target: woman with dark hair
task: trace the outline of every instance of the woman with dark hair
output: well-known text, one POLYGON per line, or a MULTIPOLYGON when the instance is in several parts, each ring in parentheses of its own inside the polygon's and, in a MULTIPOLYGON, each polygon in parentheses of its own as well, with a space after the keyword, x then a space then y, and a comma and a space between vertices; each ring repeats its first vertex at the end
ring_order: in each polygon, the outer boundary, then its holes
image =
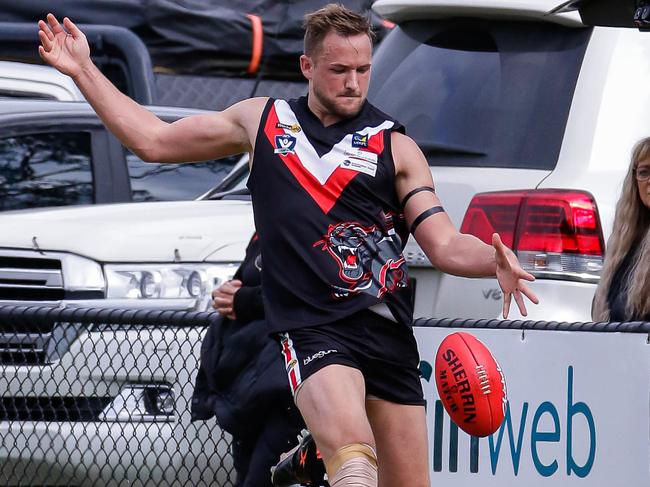
POLYGON ((281 454, 292 447, 304 424, 293 402, 283 362, 277 351, 277 343, 269 336, 265 317, 261 287, 261 274, 262 264, 258 239, 256 233, 248 245, 245 258, 232 280, 226 282, 213 291, 213 306, 221 315, 222 319, 212 323, 203 341, 201 351, 201 365, 198 372, 191 407, 193 420, 206 420, 216 415, 218 424, 233 436, 232 450, 237 479, 235 487, 271 487, 271 467, 277 463, 281 454))
POLYGON ((650 242, 650 137, 638 141, 632 152, 631 162, 624 182, 621 196, 617 204, 613 229, 607 244, 604 266, 594 300, 591 317, 595 321, 630 321, 650 319, 650 242))

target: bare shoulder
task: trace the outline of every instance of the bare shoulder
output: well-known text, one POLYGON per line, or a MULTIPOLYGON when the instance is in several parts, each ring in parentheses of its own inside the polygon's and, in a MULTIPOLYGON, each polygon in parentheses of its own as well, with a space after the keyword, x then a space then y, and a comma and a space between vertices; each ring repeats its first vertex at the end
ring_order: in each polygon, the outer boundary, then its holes
POLYGON ((253 147, 261 117, 269 97, 256 97, 243 100, 234 104, 220 112, 214 112, 211 116, 216 125, 221 125, 222 121, 233 130, 231 137, 238 139, 245 142, 249 149, 253 147))
POLYGON ((396 151, 411 150, 419 150, 419 149, 415 141, 410 137, 402 133, 394 130, 391 134, 391 143, 394 154, 396 151))
POLYGON ((427 167, 426 158, 417 144, 411 137, 396 131, 391 133, 391 145, 392 155, 394 160, 397 173, 400 173, 411 168, 419 166, 427 167))
POLYGON ((232 105, 224 111, 226 112, 230 112, 242 120, 245 120, 251 118, 259 120, 266 104, 269 98, 267 97, 256 97, 243 100, 232 105))
POLYGON ((222 112, 226 115, 233 121, 244 127, 254 126, 256 130, 262 115, 263 111, 268 100, 268 97, 256 97, 252 98, 246 99, 232 105, 222 112))

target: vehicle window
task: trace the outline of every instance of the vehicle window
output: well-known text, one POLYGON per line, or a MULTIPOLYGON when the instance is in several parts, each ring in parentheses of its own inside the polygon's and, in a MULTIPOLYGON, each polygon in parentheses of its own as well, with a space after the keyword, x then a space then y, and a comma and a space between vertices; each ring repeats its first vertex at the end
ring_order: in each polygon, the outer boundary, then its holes
POLYGON ((56 133, 42 133, 0 138, 0 210, 9 210, 38 207, 89 204, 94 202, 93 184, 91 162, 91 135, 87 132, 60 132, 56 133))
POLYGON ((125 148, 128 168, 130 178, 133 201, 162 201, 193 200, 209 190, 222 180, 232 168, 238 157, 188 164, 178 164, 146 163, 125 148))
POLYGON ((369 98, 375 105, 404 124, 408 134, 416 140, 432 165, 553 169, 556 164, 577 79, 591 29, 570 28, 548 23, 522 22, 492 22, 463 19, 450 21, 414 21, 395 29, 382 43, 375 54, 369 98))

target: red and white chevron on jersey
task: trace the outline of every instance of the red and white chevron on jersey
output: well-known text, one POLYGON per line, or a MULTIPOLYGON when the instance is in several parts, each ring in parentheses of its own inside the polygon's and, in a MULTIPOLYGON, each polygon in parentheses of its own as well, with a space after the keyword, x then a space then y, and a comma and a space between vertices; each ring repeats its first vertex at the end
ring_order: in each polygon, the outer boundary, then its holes
POLYGON ((300 130, 298 120, 287 102, 283 100, 276 100, 268 115, 264 129, 268 140, 274 148, 274 152, 278 155, 299 183, 315 201, 324 213, 328 213, 336 203, 346 186, 360 173, 374 176, 378 157, 384 150, 384 131, 393 127, 393 121, 385 121, 377 127, 366 127, 354 133, 347 134, 320 158, 304 131, 300 130), (355 147, 352 140, 354 136, 366 137, 363 148, 355 147))

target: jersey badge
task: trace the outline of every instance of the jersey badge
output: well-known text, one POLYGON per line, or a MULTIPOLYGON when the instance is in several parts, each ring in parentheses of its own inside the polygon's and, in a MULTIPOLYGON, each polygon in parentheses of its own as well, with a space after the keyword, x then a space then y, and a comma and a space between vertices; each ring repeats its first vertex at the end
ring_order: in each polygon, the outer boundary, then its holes
POLYGON ((276 123, 276 128, 279 128, 288 130, 292 132, 293 133, 298 133, 302 131, 301 127, 298 123, 290 124, 286 124, 279 122, 276 123))
POLYGON ((275 147, 274 152, 275 154, 284 155, 291 154, 295 153, 296 138, 290 135, 285 134, 283 135, 275 135, 275 147))
POLYGON ((374 153, 357 149, 344 150, 345 158, 341 164, 341 167, 366 174, 372 177, 376 176, 378 156, 374 153))
POLYGON ((368 148, 369 138, 367 134, 354 133, 352 137, 352 142, 351 144, 353 148, 368 148))

